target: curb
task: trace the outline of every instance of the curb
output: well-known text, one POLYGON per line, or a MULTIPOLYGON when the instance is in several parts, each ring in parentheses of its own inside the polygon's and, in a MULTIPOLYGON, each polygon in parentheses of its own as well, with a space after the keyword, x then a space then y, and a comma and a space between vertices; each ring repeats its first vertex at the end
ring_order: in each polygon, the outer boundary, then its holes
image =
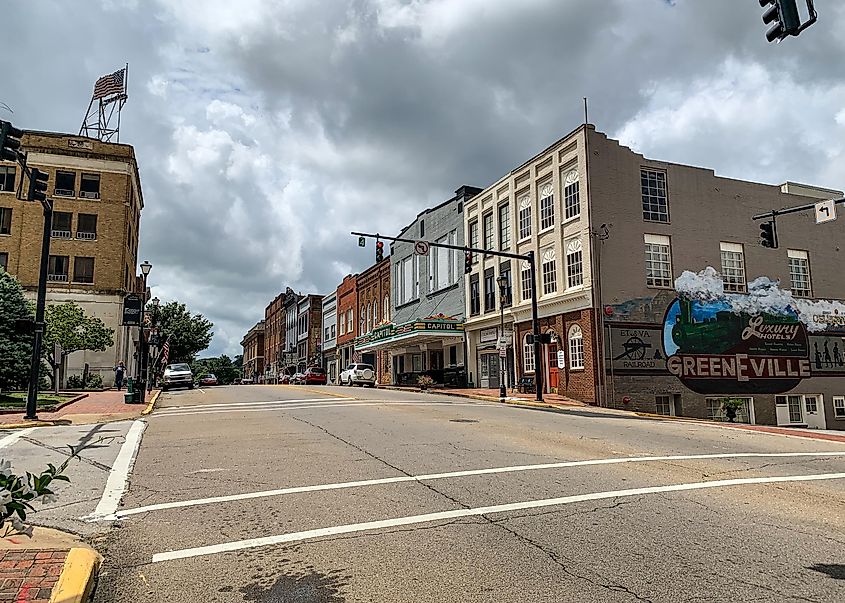
POLYGON ((64 564, 62 571, 49 599, 50 603, 84 603, 93 590, 101 560, 101 556, 95 551, 87 548, 72 548, 69 552, 64 564))
POLYGON ((143 416, 150 414, 154 409, 156 403, 161 394, 162 390, 157 390, 152 396, 147 406, 141 413, 142 417, 143 416))
POLYGON ((67 425, 73 424, 69 419, 57 419, 49 421, 45 420, 40 420, 18 423, 6 424, 0 423, 0 430, 9 429, 21 429, 33 427, 45 427, 67 425))

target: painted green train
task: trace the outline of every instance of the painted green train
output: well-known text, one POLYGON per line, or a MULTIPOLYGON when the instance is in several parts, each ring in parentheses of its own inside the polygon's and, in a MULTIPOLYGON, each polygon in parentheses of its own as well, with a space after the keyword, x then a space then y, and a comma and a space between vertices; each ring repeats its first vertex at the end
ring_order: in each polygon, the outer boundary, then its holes
POLYGON ((678 300, 680 307, 680 311, 672 328, 672 336, 674 341, 679 347, 677 354, 720 354, 727 353, 741 338, 742 331, 746 324, 742 316, 726 310, 717 312, 713 318, 705 319, 700 322, 694 322, 692 308, 693 302, 686 298, 682 297, 678 300))

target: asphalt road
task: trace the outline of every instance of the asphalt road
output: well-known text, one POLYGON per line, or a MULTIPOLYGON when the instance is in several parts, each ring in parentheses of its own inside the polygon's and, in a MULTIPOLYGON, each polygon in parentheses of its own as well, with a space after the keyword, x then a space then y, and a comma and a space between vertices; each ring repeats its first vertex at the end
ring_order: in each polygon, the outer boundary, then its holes
POLYGON ((550 412, 454 398, 369 389, 284 386, 240 386, 165 393, 146 429, 117 521, 99 521, 106 535, 96 543, 106 559, 96 594, 97 602, 424 602, 845 601, 845 445, 680 422, 653 420, 589 409, 550 412))

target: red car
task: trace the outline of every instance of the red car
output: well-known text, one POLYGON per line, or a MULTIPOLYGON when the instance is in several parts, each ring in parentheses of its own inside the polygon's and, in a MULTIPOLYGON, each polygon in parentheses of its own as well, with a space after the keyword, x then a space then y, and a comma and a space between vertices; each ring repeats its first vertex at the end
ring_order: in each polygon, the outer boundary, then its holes
POLYGON ((281 384, 289 384, 290 382, 290 378, 291 376, 287 374, 283 374, 279 379, 278 383, 281 384))
POLYGON ((302 381, 305 384, 316 384, 327 385, 327 377, 325 369, 321 367, 309 367, 305 372, 302 381))

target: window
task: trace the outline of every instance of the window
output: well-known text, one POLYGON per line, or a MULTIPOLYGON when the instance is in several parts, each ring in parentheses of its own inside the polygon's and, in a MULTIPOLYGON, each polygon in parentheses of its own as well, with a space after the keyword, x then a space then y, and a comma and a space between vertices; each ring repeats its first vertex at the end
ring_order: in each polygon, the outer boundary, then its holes
POLYGON ((493 268, 489 268, 484 271, 484 313, 495 310, 495 299, 496 293, 495 274, 493 268))
POLYGON ((669 236, 644 234, 646 259, 647 287, 661 287, 668 288, 672 286, 672 274, 670 244, 669 236))
POLYGON ((450 366, 457 366, 457 346, 454 345, 449 347, 449 360, 450 366))
POLYGON ((79 214, 77 217, 77 226, 76 239, 92 240, 96 239, 97 225, 97 214, 79 214))
POLYGON ((566 260, 567 282, 567 288, 573 288, 583 285, 583 268, 582 245, 580 238, 571 240, 566 243, 566 260))
POLYGON ((656 410, 656 414, 663 415, 671 415, 671 409, 670 396, 666 395, 656 395, 655 398, 656 410))
POLYGON ((788 254, 789 270, 791 286, 793 296, 798 297, 807 298, 812 297, 812 292, 808 253, 807 251, 795 250, 789 249, 788 254))
POLYGON ((371 331, 373 324, 372 305, 368 302, 367 309, 367 315, 366 313, 367 318, 366 331, 367 333, 371 331))
POLYGON ((527 260, 522 262, 521 275, 521 296, 522 300, 529 300, 532 296, 532 282, 529 262, 527 260))
POLYGON ((383 319, 388 322, 390 318, 390 309, 389 296, 385 294, 383 305, 383 319))
POLYGON ((54 212, 52 218, 52 237, 57 238, 63 238, 70 239, 72 236, 71 229, 72 217, 72 213, 66 212, 54 212))
POLYGON ((531 224, 532 220, 531 211, 531 203, 529 195, 525 195, 520 198, 519 207, 519 239, 521 240, 531 236, 531 224))
POLYGON ((330 329, 327 325, 324 330, 325 331, 324 336, 324 341, 329 341, 330 339, 330 329))
POLYGON ((48 281, 61 282, 66 282, 68 279, 68 274, 69 260, 68 256, 57 256, 51 255, 48 259, 48 281))
POLYGON ((98 199, 100 196, 100 174, 87 174, 83 173, 81 177, 80 186, 80 198, 98 199))
POLYGON ((422 361, 422 354, 412 354, 412 372, 420 372, 423 370, 422 361))
MULTIPOLYGON (((479 244, 479 237, 478 224, 477 220, 469 224, 469 230, 470 248, 478 248, 479 244)), ((473 254, 473 263, 477 263, 478 259, 477 255, 473 254)))
POLYGON ((745 292, 746 288, 746 280, 745 276, 743 247, 741 244, 721 242, 720 245, 722 274, 725 292, 745 292))
POLYGON ((834 416, 837 418, 845 418, 845 397, 837 396, 833 396, 834 416))
POLYGON ((509 205, 505 204, 498 208, 499 215, 499 244, 500 250, 510 249, 511 239, 509 205))
POLYGON ((397 264, 397 293, 398 305, 404 304, 416 299, 418 292, 418 281, 416 277, 418 270, 418 256, 414 255, 406 258, 397 264))
POLYGON ((333 324, 331 326, 330 324, 331 331, 330 335, 330 339, 335 339, 336 337, 336 326, 337 325, 333 324))
POLYGON ((0 207, 0 235, 7 235, 11 233, 11 228, 12 208, 0 207))
POLYGON ((523 357, 524 371, 527 373, 533 373, 535 370, 535 360, 534 345, 529 342, 529 334, 526 333, 523 340, 523 357))
POLYGON ((375 301, 372 304, 372 323, 373 329, 378 323, 378 303, 379 302, 375 301))
POLYGON ((570 327, 568 338, 569 362, 570 369, 584 369, 584 356, 583 335, 581 327, 577 324, 570 327))
POLYGON ((346 331, 346 323, 345 316, 341 313, 338 329, 339 335, 344 335, 346 331))
POLYGON ((803 423, 803 416, 802 409, 803 395, 781 395, 775 397, 776 405, 784 405, 788 406, 789 419, 790 423, 803 423))
POLYGON ((3 270, 7 270, 8 266, 8 253, 6 252, 0 252, 0 266, 3 270))
POLYGON ((667 195, 666 197, 666 173, 653 170, 647 170, 643 169, 641 172, 641 184, 643 215, 643 219, 648 221, 669 222, 667 195))
POLYGON ((492 212, 483 216, 484 245, 484 249, 489 250, 494 250, 494 217, 492 212))
POLYGON ((480 312, 480 301, 479 278, 479 274, 472 274, 470 277, 470 315, 478 315, 480 312))
MULTIPOLYGON (((456 271, 454 267, 454 263, 455 250, 448 249, 444 248, 432 247, 430 251, 429 262, 430 290, 437 291, 449 287, 455 280, 456 271)), ((442 244, 450 244, 452 236, 450 232, 450 235, 441 237, 435 241, 442 244)))
POLYGON ((54 192, 55 196, 75 196, 76 186, 76 175, 74 172, 58 171, 56 173, 55 189, 54 192))
POLYGON ((554 226, 554 197, 552 184, 549 182, 541 186, 539 190, 540 227, 541 231, 550 228, 554 226))
POLYGON ((365 328, 367 324, 366 319, 368 315, 368 311, 366 310, 364 305, 362 304, 360 309, 359 318, 359 329, 358 334, 361 335, 365 333, 365 328))
POLYGON ((555 251, 552 247, 543 251, 542 262, 542 272, 543 294, 546 295, 555 293, 557 289, 556 268, 556 256, 555 251))
POLYGON ((424 220, 420 220, 419 225, 420 232, 420 236, 421 238, 425 237, 425 224, 424 220))
POLYGON ((563 189, 565 216, 566 220, 580 215, 580 207, 578 171, 574 169, 568 172, 563 179, 563 189))
POLYGON ((0 166, 0 192, 13 192, 15 189, 15 173, 16 168, 13 166, 0 166))
MULTIPOLYGON (((712 420, 725 421, 726 417, 722 405, 725 399, 724 397, 709 397, 705 399, 707 410, 707 417, 712 420)), ((743 423, 751 423, 751 410, 754 399, 750 398, 736 398, 744 403, 736 411, 736 421, 743 423)))
POLYGON ((814 414, 818 412, 818 397, 816 396, 805 395, 804 399, 805 403, 805 407, 808 413, 814 414))
POLYGON ((74 267, 73 282, 78 283, 84 283, 89 284, 93 283, 94 277, 94 257, 76 257, 74 260, 74 267))
POLYGON ((505 278, 506 282, 504 294, 504 298, 500 299, 500 303, 507 306, 512 304, 512 285, 511 264, 510 259, 500 264, 499 272, 500 276, 505 278))
POLYGON ((347 312, 347 334, 353 334, 354 320, 354 310, 350 308, 347 312))

